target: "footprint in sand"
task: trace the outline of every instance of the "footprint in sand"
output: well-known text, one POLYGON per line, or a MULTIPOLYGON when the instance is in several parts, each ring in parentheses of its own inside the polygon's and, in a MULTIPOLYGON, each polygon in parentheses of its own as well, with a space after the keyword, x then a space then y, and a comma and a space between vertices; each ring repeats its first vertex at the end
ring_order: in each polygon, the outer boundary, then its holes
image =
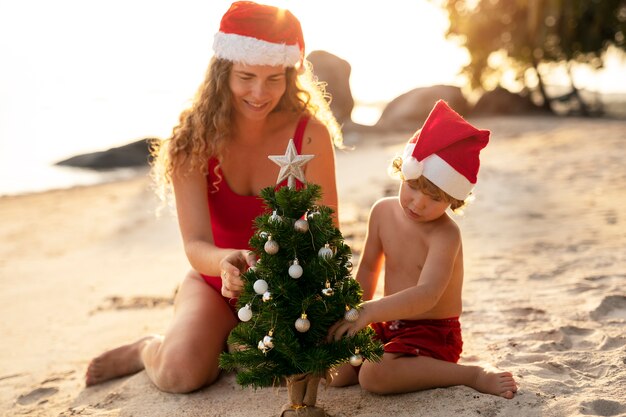
POLYGON ((601 302, 599 306, 590 313, 591 318, 597 321, 610 320, 614 320, 622 322, 626 320, 626 296, 620 295, 612 295, 604 298, 601 302))
POLYGON ((174 296, 172 297, 155 297, 147 296, 127 297, 113 296, 108 298, 94 310, 89 313, 93 314, 97 312, 114 310, 137 309, 162 308, 173 305, 174 296))
POLYGON ((615 401, 599 399, 593 401, 581 403, 581 414, 585 415, 604 416, 615 416, 620 415, 626 411, 626 405, 615 401))
POLYGON ((58 388, 54 387, 40 387, 26 394, 20 395, 17 400, 17 403, 21 405, 28 405, 39 402, 59 392, 58 388))

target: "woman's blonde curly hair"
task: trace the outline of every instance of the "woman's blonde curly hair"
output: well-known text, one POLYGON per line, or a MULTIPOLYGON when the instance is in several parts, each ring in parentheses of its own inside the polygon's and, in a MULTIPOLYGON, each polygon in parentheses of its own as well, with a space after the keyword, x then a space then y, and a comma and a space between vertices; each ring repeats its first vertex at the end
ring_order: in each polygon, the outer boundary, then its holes
MULTIPOLYGON (((450 208, 453 212, 461 214, 462 212, 462 208, 471 200, 471 196, 464 200, 457 199, 449 195, 425 177, 422 175, 416 179, 407 180, 413 187, 418 189, 423 193, 434 199, 441 201, 444 201, 450 204, 450 208)), ((397 156, 392 161, 389 167, 389 174, 394 177, 399 178, 404 181, 405 181, 401 171, 403 160, 401 156, 397 156)))
MULTIPOLYGON (((231 122, 232 100, 228 82, 233 62, 213 57, 207 70, 204 81, 198 90, 191 106, 181 113, 178 125, 174 127, 171 138, 154 142, 151 148, 151 175, 154 181, 157 194, 163 201, 170 201, 172 193, 171 185, 173 173, 182 166, 186 166, 189 172, 198 170, 207 173, 209 159, 214 156, 220 161, 226 144, 231 136, 231 122)), ((341 128, 330 110, 328 97, 325 92, 325 85, 313 77, 311 64, 305 60, 305 70, 301 75, 292 67, 286 68, 286 91, 274 111, 288 111, 297 114, 307 114, 323 123, 329 131, 335 146, 342 147, 343 143, 341 128)))

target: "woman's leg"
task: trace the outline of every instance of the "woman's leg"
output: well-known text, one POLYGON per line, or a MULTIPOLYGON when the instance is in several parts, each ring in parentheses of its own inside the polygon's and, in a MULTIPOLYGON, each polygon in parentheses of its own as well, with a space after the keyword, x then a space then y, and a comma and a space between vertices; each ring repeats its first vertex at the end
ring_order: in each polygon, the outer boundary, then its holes
POLYGON ((237 321, 232 311, 220 294, 206 284, 197 272, 191 271, 183 281, 176 297, 174 309, 174 318, 164 337, 154 336, 145 337, 133 343, 106 352, 93 360, 89 366, 86 377, 86 385, 94 385, 110 379, 130 374, 145 369, 148 376, 160 390, 180 393, 192 391, 214 382, 219 375, 218 360, 220 354, 224 349, 227 337, 237 321))

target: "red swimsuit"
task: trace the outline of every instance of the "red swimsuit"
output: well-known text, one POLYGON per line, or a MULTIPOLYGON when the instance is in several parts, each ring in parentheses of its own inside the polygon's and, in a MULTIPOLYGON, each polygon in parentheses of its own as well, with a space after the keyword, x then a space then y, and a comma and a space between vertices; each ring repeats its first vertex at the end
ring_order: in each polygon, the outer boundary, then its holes
MULTIPOLYGON (((209 189, 208 200, 214 243, 218 248, 233 248, 242 249, 249 248, 248 242, 254 231, 254 220, 266 210, 263 200, 257 195, 246 196, 238 194, 232 191, 218 166, 217 158, 211 158, 209 162, 207 180, 209 189)), ((308 116, 303 116, 299 121, 294 134, 294 142, 297 152, 301 153, 303 135, 308 121, 308 116)), ((221 277, 201 274, 205 281, 220 294, 222 284, 221 277)), ((231 307, 235 307, 236 299, 223 298, 231 307)), ((287 185, 285 181, 277 187, 287 185)), ((297 186, 301 186, 297 180, 297 186)))

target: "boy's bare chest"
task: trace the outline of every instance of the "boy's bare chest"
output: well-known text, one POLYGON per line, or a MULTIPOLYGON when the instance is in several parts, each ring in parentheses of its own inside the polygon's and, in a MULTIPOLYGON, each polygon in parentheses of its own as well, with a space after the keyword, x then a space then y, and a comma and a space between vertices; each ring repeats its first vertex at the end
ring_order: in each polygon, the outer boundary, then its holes
POLYGON ((379 234, 385 259, 385 267, 386 271, 400 274, 408 278, 410 276, 413 283, 417 282, 427 256, 429 248, 427 234, 414 225, 407 226, 404 222, 394 219, 389 221, 388 227, 383 227, 379 234))

